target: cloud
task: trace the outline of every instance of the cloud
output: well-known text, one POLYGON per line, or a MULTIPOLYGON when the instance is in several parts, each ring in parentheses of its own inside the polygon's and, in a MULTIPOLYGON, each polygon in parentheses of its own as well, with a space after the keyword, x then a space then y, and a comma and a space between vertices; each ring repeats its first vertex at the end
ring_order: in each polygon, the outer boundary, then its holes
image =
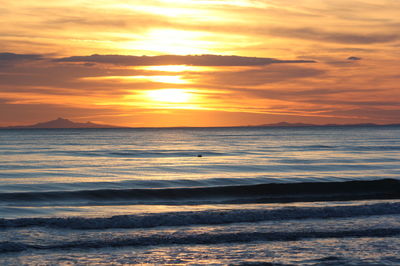
MULTIPOLYGON (((281 104, 284 103, 288 104, 298 110, 303 109, 305 110, 310 109, 325 109, 330 110, 338 108, 340 109, 343 106, 350 106, 354 102, 354 106, 363 105, 367 105, 367 102, 343 100, 342 95, 351 95, 355 93, 360 94, 358 95, 369 93, 376 93, 375 90, 361 89, 356 92, 350 88, 311 88, 313 89, 303 88, 288 87, 284 90, 280 87, 267 87, 255 89, 251 88, 241 88, 230 88, 231 91, 235 91, 236 95, 241 95, 253 99, 257 99, 272 100, 281 104)), ((373 102, 369 101, 368 104, 373 104, 380 105, 381 102, 377 101, 373 102)))
POLYGON ((37 54, 24 54, 6 53, 0 53, 0 65, 2 64, 6 64, 19 62, 28 61, 35 61, 42 60, 44 59, 43 55, 37 54))
POLYGON ((325 73, 325 71, 321 69, 311 68, 294 65, 281 65, 277 64, 260 68, 239 71, 234 71, 215 73, 208 74, 207 81, 211 83, 223 85, 223 84, 227 84, 231 86, 257 86, 259 85, 287 81, 292 81, 296 79, 306 78, 313 77, 321 75, 325 73))
POLYGON ((121 10, 109 9, 105 10, 96 8, 95 10, 91 9, 77 11, 75 8, 32 8, 26 12, 34 13, 47 14, 38 25, 42 27, 51 28, 66 28, 83 30, 84 29, 91 29, 95 28, 97 30, 106 31, 111 29, 121 31, 127 30, 136 32, 134 34, 153 27, 173 27, 179 25, 179 23, 173 21, 166 17, 133 10, 126 11, 121 13, 121 10))
POLYGON ((348 60, 354 60, 355 61, 360 60, 363 58, 352 56, 351 56, 346 59, 348 60))
POLYGON ((361 106, 360 108, 344 109, 334 109, 325 113, 334 116, 338 116, 353 117, 362 118, 368 121, 375 119, 382 122, 379 123, 398 123, 398 118, 400 115, 400 109, 398 108, 396 109, 386 110, 382 108, 374 107, 365 107, 361 106))
MULTIPOLYGON (((347 71, 324 64, 311 64, 307 57, 295 58, 304 60, 281 60, 273 58, 208 55, 174 55, 152 56, 106 55, 59 57, 51 57, 45 54, 18 54, 8 53, 0 54, 3 60, 9 62, 14 60, 15 64, 1 69, 0 79, 0 112, 4 111, 2 124, 12 124, 14 118, 23 116, 23 112, 33 112, 32 118, 42 116, 37 121, 53 119, 46 113, 67 117, 87 116, 92 115, 97 118, 106 114, 111 116, 145 112, 131 120, 146 124, 149 118, 148 111, 157 114, 163 110, 158 109, 157 104, 143 105, 145 91, 163 88, 179 88, 192 90, 196 104, 206 109, 228 112, 242 112, 255 117, 259 114, 306 116, 336 117, 333 119, 349 119, 353 117, 351 112, 334 114, 338 111, 343 110, 370 108, 394 110, 399 107, 396 91, 397 70, 394 66, 376 76, 367 74, 357 65, 352 64, 352 59, 344 60, 350 55, 362 55, 362 53, 345 51, 340 55, 341 60, 354 68, 347 71), (125 66, 155 65, 153 64, 187 64, 205 66, 212 66, 205 71, 191 70, 174 73, 125 66), (162 83, 152 80, 135 80, 134 76, 163 76, 181 76, 183 80, 189 80, 190 84, 174 84, 162 83), (121 77, 111 79, 106 77, 121 77)), ((396 120, 382 111, 383 117, 374 116, 375 121, 383 120, 387 117, 396 120)), ((314 56, 315 60, 322 62, 331 57, 314 56)), ((178 117, 177 112, 169 110, 169 114, 178 117)), ((112 123, 111 119, 103 122, 112 123)), ((237 116, 231 116, 234 121, 237 116)))
MULTIPOLYGON (((133 79, 129 80, 129 84, 116 80, 96 79, 96 77, 112 76, 117 77, 124 77, 164 75, 171 75, 161 71, 125 68, 120 66, 165 65, 184 64, 206 66, 214 66, 215 72, 187 72, 179 74, 184 79, 196 81, 198 86, 213 84, 231 84, 236 86, 247 85, 256 85, 319 75, 324 71, 316 69, 303 67, 301 63, 310 63, 315 61, 303 60, 280 60, 271 58, 207 55, 180 56, 176 55, 152 56, 97 55, 87 56, 76 56, 53 59, 47 58, 43 55, 22 55, 8 53, 8 57, 17 62, 25 58, 36 61, 32 64, 25 64, 25 61, 14 64, 12 68, 5 67, 0 74, 0 92, 6 93, 27 93, 31 92, 49 95, 70 95, 83 93, 87 95, 103 95, 107 94, 120 95, 134 89, 144 90, 158 88, 160 84, 150 80, 145 82, 133 79), (226 69, 225 66, 245 66, 245 68, 238 68, 226 69)), ((174 84, 175 88, 180 84, 174 84)))
POLYGON ((32 124, 32 122, 46 121, 51 120, 58 116, 71 118, 69 119, 79 118, 83 116, 94 116, 92 117, 109 116, 116 117, 121 113, 110 108, 105 108, 97 107, 96 109, 92 108, 75 107, 57 104, 49 104, 45 103, 35 104, 13 104, 12 100, 7 99, 5 100, 0 98, 0 126, 17 125, 32 124))
POLYGON ((116 65, 137 66, 168 65, 183 65, 206 66, 257 66, 281 63, 313 63, 316 61, 310 60, 282 60, 271 58, 232 56, 216 55, 172 55, 150 56, 113 55, 103 55, 96 54, 89 56, 74 56, 55 59, 56 62, 84 62, 112 64, 116 65))
POLYGON ((383 43, 395 41, 400 39, 400 34, 396 33, 389 34, 375 33, 364 34, 354 33, 334 32, 330 32, 308 27, 302 28, 292 28, 276 27, 269 30, 270 33, 276 36, 291 38, 305 39, 312 40, 348 44, 364 44, 383 43))

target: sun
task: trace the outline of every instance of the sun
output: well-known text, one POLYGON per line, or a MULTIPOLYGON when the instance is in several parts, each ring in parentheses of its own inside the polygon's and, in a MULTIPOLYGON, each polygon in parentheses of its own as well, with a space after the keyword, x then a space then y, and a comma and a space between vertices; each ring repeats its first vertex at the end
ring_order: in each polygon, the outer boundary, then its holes
POLYGON ((189 92, 183 89, 160 89, 158 90, 153 90, 146 92, 148 98, 153 101, 169 103, 186 103, 190 101, 193 95, 189 92))

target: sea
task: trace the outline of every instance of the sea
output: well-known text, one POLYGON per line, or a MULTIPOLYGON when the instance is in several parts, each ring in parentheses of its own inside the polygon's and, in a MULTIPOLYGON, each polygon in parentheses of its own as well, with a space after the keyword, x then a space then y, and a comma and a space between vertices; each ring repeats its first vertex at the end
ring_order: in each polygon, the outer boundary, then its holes
POLYGON ((400 126, 314 126, 307 127, 166 128, 94 129, 0 129, 0 265, 304 265, 400 265, 400 126))

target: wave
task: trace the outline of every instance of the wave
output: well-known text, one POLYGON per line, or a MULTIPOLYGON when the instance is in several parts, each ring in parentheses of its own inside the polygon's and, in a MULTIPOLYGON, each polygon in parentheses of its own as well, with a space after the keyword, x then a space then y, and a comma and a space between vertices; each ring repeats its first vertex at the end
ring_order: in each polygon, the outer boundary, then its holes
POLYGON ((337 152, 341 151, 349 153, 356 152, 373 152, 371 151, 391 152, 400 151, 400 146, 395 144, 379 145, 303 145, 295 146, 291 145, 275 146, 255 146, 248 150, 241 149, 235 150, 203 150, 199 149, 197 150, 189 149, 191 150, 180 149, 174 150, 152 149, 101 149, 87 150, 71 149, 71 146, 81 146, 81 144, 67 143, 61 143, 58 148, 40 147, 36 147, 32 150, 21 150, 10 147, 0 152, 0 154, 9 155, 20 155, 24 154, 28 155, 37 154, 59 155, 63 156, 94 157, 108 157, 113 158, 118 157, 125 158, 152 158, 175 157, 196 157, 200 154, 204 156, 214 157, 217 156, 233 156, 258 155, 296 151, 301 151, 305 152, 310 151, 333 151, 337 152), (66 149, 62 148, 65 145, 66 149))
POLYGON ((286 146, 267 147, 273 150, 275 150, 281 152, 282 148, 286 151, 296 150, 297 151, 308 151, 321 150, 328 151, 326 150, 341 151, 345 151, 349 152, 354 151, 354 152, 367 151, 398 151, 400 150, 400 146, 398 145, 306 145, 302 146, 286 146))
POLYGON ((13 202, 50 202, 87 200, 104 202, 117 200, 130 201, 135 200, 144 204, 147 202, 165 202, 181 204, 185 201, 190 201, 224 203, 238 204, 245 203, 261 203, 315 201, 350 200, 373 199, 400 199, 400 180, 390 179, 383 179, 379 180, 335 182, 315 182, 293 183, 271 183, 252 185, 219 186, 209 187, 169 188, 147 189, 110 189, 66 191, 32 192, 0 193, 0 201, 13 202))
POLYGON ((214 244, 237 243, 260 241, 295 241, 304 239, 323 238, 330 238, 369 237, 392 237, 400 234, 400 228, 377 228, 375 229, 353 230, 331 231, 311 231, 307 232, 303 231, 291 232, 250 232, 228 233, 206 233, 184 234, 179 233, 165 234, 155 234, 148 236, 130 236, 122 238, 108 239, 84 240, 57 243, 45 245, 35 244, 27 244, 16 242, 0 242, 0 252, 14 252, 23 251, 31 249, 40 250, 68 249, 75 248, 83 249, 94 248, 105 248, 116 247, 162 245, 201 244, 214 244))
POLYGON ((78 217, 34 218, 0 219, 0 228, 39 227, 65 228, 72 229, 100 229, 123 228, 150 228, 162 226, 176 226, 209 225, 239 223, 252 222, 273 221, 277 221, 299 219, 315 219, 340 218, 380 215, 395 215, 400 214, 400 202, 394 203, 381 203, 353 206, 317 207, 285 207, 277 209, 266 209, 220 210, 190 211, 159 213, 128 215, 121 215, 109 217, 78 217))
POLYGON ((80 151, 66 151, 62 154, 69 154, 81 156, 94 156, 127 157, 138 158, 145 157, 195 157, 200 154, 207 156, 232 156, 252 154, 268 154, 272 152, 293 151, 291 150, 300 151, 312 151, 319 150, 330 151, 328 150, 353 152, 365 151, 400 151, 400 145, 350 145, 346 146, 338 145, 304 145, 302 146, 269 146, 259 147, 252 151, 236 150, 235 152, 229 151, 226 152, 209 150, 164 150, 160 149, 150 150, 141 150, 129 149, 125 150, 121 149, 117 150, 106 150, 80 151))
MULTIPOLYGON (((87 157, 109 157, 113 158, 118 157, 125 158, 142 158, 185 157, 197 157, 200 155, 209 157, 214 156, 234 156, 238 154, 245 154, 244 152, 234 153, 227 153, 211 151, 203 150, 136 150, 132 149, 132 150, 115 149, 105 150, 89 150, 85 151, 77 150, 67 150, 61 151, 48 148, 47 149, 35 148, 35 150, 14 150, 0 151, 0 154, 9 155, 23 155, 41 154, 45 153, 49 155, 53 155, 87 157)), ((59 146, 70 146, 70 144, 63 144, 59 146)))
POLYGON ((82 151, 69 151, 63 152, 63 154, 79 156, 100 157, 116 157, 139 158, 145 158, 168 157, 198 157, 199 155, 204 156, 231 156, 235 154, 231 154, 211 151, 197 150, 193 151, 193 150, 139 150, 130 149, 128 150, 104 150, 82 151))

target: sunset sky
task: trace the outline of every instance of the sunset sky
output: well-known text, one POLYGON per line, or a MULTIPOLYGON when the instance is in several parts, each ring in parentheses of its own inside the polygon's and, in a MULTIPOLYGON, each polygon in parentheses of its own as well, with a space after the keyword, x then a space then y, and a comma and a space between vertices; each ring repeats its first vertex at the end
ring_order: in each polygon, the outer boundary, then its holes
POLYGON ((112 0, 72 0, 66 1, 22 0, 0 0, 0 126, 31 124, 63 117, 79 122, 90 121, 100 123, 134 127, 157 126, 220 126, 253 125, 285 121, 322 124, 329 123, 400 123, 400 0, 394 0, 179 0, 112 0))

